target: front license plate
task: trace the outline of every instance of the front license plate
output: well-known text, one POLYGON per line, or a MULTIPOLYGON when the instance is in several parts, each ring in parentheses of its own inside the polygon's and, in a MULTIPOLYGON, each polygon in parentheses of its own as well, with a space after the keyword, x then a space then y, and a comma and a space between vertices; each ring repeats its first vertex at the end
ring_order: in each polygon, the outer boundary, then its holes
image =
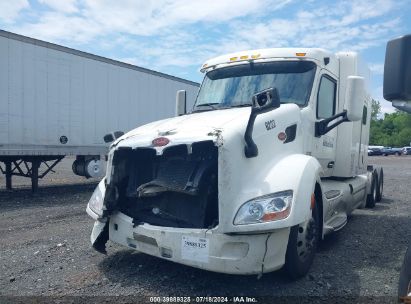
POLYGON ((201 238, 189 236, 183 236, 182 238, 181 251, 181 255, 182 259, 200 262, 208 263, 209 251, 209 240, 206 238, 201 238))

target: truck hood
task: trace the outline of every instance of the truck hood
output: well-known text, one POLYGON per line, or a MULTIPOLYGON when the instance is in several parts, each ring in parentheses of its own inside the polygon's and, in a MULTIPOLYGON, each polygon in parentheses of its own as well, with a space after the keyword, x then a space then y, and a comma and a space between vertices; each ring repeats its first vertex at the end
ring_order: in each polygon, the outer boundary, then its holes
POLYGON ((215 140, 217 135, 223 131, 225 126, 234 120, 240 119, 244 119, 244 125, 248 120, 251 110, 250 106, 245 108, 237 108, 216 110, 189 114, 168 119, 158 121, 142 126, 131 131, 122 136, 114 145, 120 146, 137 147, 145 147, 152 146, 153 139, 160 137, 165 137, 169 139, 171 144, 188 143, 205 140, 215 140))

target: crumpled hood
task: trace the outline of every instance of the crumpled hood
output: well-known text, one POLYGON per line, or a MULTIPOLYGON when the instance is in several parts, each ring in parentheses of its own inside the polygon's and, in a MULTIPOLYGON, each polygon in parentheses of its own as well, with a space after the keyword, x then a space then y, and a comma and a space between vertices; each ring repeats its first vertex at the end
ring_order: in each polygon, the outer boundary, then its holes
POLYGON ((250 106, 245 108, 237 108, 209 111, 190 114, 163 120, 158 121, 142 126, 131 131, 122 136, 117 142, 117 146, 122 146, 135 147, 139 146, 144 147, 152 145, 152 140, 158 137, 167 137, 172 144, 183 143, 189 143, 194 141, 211 140, 215 138, 216 132, 224 131, 224 127, 232 121, 244 116, 244 124, 247 123, 251 110, 250 106))

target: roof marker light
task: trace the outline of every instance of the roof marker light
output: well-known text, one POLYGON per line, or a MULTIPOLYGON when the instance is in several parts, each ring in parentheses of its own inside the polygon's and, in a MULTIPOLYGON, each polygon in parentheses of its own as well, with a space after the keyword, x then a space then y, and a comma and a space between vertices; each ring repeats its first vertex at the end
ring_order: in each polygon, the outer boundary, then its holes
POLYGON ((231 56, 230 61, 235 61, 239 58, 237 57, 232 57, 231 56))
POLYGON ((239 59, 243 60, 248 59, 248 55, 244 55, 239 57, 241 58, 239 59))
POLYGON ((301 57, 303 57, 307 54, 305 53, 296 53, 296 56, 301 57))
POLYGON ((260 54, 255 54, 251 55, 252 60, 253 59, 256 59, 260 57, 260 54))

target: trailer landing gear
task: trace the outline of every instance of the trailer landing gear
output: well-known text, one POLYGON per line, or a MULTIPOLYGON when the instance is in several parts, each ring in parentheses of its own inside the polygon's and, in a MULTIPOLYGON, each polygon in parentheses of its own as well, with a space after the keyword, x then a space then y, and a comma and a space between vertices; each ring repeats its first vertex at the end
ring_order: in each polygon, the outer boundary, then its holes
POLYGON ((5 156, 0 158, 0 162, 2 162, 6 165, 4 169, 0 166, 1 173, 5 174, 6 180, 6 190, 12 190, 12 175, 27 177, 31 178, 32 188, 32 192, 36 192, 38 188, 38 179, 42 178, 46 175, 51 171, 54 172, 53 169, 65 156, 25 156, 21 157, 9 156, 5 156), (43 173, 39 174, 39 169, 42 163, 46 167, 43 173))

